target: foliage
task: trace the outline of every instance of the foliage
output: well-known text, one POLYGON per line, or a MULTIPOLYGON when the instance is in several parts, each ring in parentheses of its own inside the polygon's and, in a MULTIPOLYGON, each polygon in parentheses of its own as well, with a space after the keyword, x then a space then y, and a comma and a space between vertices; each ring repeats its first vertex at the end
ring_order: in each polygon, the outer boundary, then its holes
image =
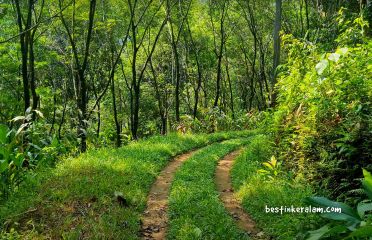
POLYGON ((239 130, 243 130, 248 128, 248 123, 249 119, 247 115, 241 113, 233 118, 225 113, 219 108, 208 109, 200 108, 201 116, 205 116, 203 118, 199 117, 194 119, 191 115, 182 115, 180 123, 179 122, 175 128, 179 131, 184 132, 202 133, 205 132, 211 133, 220 131, 239 130))
POLYGON ((332 196, 347 197, 340 194, 355 188, 353 179, 360 177, 360 168, 370 168, 371 148, 371 101, 372 83, 371 79, 372 49, 372 41, 361 34, 348 34, 351 32, 362 33, 364 24, 363 19, 356 19, 352 21, 340 21, 342 31, 337 40, 338 46, 333 52, 324 52, 321 46, 294 38, 288 35, 283 37, 283 43, 289 62, 281 66, 277 88, 278 96, 278 105, 275 111, 267 114, 268 118, 262 126, 272 132, 279 150, 279 161, 283 162, 284 168, 293 170, 299 179, 307 179, 315 185, 321 184, 331 191, 332 196))
POLYGON ((41 163, 45 165, 49 165, 53 164, 57 157, 64 152, 66 146, 62 146, 57 139, 48 137, 43 131, 45 131, 42 123, 33 120, 31 119, 37 116, 42 117, 41 112, 28 109, 25 114, 25 116, 18 116, 13 119, 12 123, 16 128, 9 130, 6 125, 0 125, 0 184, 0 192, 1 190, 0 200, 4 200, 14 191, 15 191, 25 178, 28 170, 37 168, 36 167, 41 163))
POLYGON ((266 168, 264 169, 259 169, 257 172, 257 173, 262 175, 269 179, 274 180, 279 174, 280 176, 281 171, 280 167, 281 163, 278 163, 278 162, 275 156, 272 156, 270 160, 271 161, 263 162, 262 165, 266 168))
POLYGON ((362 201, 358 204, 356 210, 346 204, 332 201, 323 197, 311 197, 306 199, 306 202, 316 206, 322 207, 323 209, 332 208, 341 208, 341 213, 336 212, 324 213, 321 216, 327 219, 335 221, 324 226, 317 230, 311 231, 309 233, 309 240, 326 239, 332 239, 336 238, 341 239, 361 239, 371 237, 372 229, 372 176, 367 170, 363 170, 364 175, 363 186, 365 192, 369 199, 362 201))

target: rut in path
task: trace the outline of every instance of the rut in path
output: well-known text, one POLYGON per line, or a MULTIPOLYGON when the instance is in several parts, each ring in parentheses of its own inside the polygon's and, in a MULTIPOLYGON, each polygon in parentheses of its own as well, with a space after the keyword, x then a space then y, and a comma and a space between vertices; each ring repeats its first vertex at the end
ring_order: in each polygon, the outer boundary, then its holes
POLYGON ((177 170, 182 164, 197 151, 192 151, 187 153, 177 156, 166 168, 162 170, 156 181, 152 186, 150 192, 148 196, 147 204, 147 208, 143 214, 141 230, 141 236, 145 239, 153 239, 157 240, 164 239, 166 234, 168 219, 167 213, 168 203, 168 197, 172 181, 177 170))
POLYGON ((234 160, 241 152, 241 150, 237 150, 225 156, 218 164, 215 174, 215 182, 218 190, 220 194, 220 198, 224 205, 226 209, 236 221, 238 226, 243 230, 251 235, 255 239, 259 239, 264 238, 263 233, 257 228, 255 223, 252 219, 242 208, 238 200, 235 198, 230 177, 230 171, 232 167, 234 160))

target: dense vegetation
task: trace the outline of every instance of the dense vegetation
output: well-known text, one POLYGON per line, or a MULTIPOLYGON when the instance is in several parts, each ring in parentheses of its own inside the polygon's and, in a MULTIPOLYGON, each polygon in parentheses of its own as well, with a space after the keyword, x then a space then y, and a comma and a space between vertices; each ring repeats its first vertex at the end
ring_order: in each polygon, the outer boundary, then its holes
POLYGON ((369 193, 372 152, 372 2, 367 0, 336 1, 318 0, 285 1, 281 0, 151 0, 147 1, 131 0, 28 0, 0 0, 0 231, 4 238, 115 238, 114 231, 129 239, 138 237, 139 221, 151 184, 172 156, 196 148, 206 146, 181 167, 174 181, 170 195, 170 238, 217 238, 214 234, 228 238, 246 237, 234 225, 218 199, 213 184, 213 173, 218 160, 238 146, 246 145, 242 155, 238 157, 231 173, 234 188, 244 207, 267 235, 281 239, 307 238, 309 230, 328 224, 312 235, 332 239, 350 236, 348 231, 372 232, 371 203, 366 197, 369 193), (363 206, 363 215, 331 217, 332 221, 320 220, 319 215, 269 215, 262 212, 265 205, 303 205, 306 198, 316 204, 330 203, 308 196, 320 195, 355 206, 363 206), (113 203, 111 195, 115 192, 124 193, 130 207, 123 208, 113 203), (193 217, 204 208, 190 202, 199 200, 210 207, 202 219, 193 217), (337 219, 354 223, 346 228, 337 226, 337 219), (227 139, 235 139, 222 143, 213 143, 227 139), (193 172, 198 167, 204 172, 193 172))

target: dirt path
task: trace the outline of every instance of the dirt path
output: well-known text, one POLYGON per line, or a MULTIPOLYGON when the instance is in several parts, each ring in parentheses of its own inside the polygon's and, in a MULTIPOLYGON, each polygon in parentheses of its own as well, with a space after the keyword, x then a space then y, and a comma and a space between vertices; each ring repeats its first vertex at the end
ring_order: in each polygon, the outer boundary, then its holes
POLYGON ((262 232, 257 228, 255 223, 248 214, 244 212, 239 202, 234 196, 234 194, 230 177, 230 171, 232 167, 234 160, 241 152, 241 150, 237 150, 225 156, 219 163, 216 170, 215 175, 215 182, 218 190, 220 194, 220 198, 224 205, 227 210, 236 221, 238 226, 243 230, 250 234, 254 239, 260 239, 264 237, 262 232))
POLYGON ((164 239, 166 234, 168 219, 167 213, 168 203, 168 197, 172 181, 177 170, 195 151, 193 151, 177 156, 166 168, 162 170, 156 181, 152 186, 148 197, 147 204, 147 208, 144 213, 142 218, 141 235, 143 239, 153 239, 157 240, 164 239))

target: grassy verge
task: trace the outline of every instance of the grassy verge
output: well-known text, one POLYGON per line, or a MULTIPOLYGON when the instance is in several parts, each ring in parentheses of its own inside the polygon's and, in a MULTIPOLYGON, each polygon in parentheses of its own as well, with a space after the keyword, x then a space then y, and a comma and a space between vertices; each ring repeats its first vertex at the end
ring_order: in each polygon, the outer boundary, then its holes
POLYGON ((241 239, 246 237, 236 226, 233 219, 228 215, 219 199, 218 194, 215 188, 214 177, 215 169, 219 159, 244 143, 242 140, 232 140, 221 143, 217 143, 200 150, 184 163, 176 174, 173 182, 169 199, 169 212, 170 220, 168 234, 168 239, 241 239))
POLYGON ((302 239, 304 230, 311 229, 319 220, 319 216, 313 214, 303 213, 283 213, 283 216, 279 213, 265 213, 265 206, 271 207, 290 206, 300 207, 305 205, 302 200, 307 196, 312 195, 312 189, 304 183, 297 183, 289 178, 287 173, 279 171, 279 175, 270 180, 256 172, 264 167, 262 163, 269 160, 273 152, 272 145, 267 137, 263 135, 258 135, 253 137, 243 153, 236 160, 231 173, 232 175, 233 186, 237 195, 242 201, 243 208, 254 218, 260 228, 267 234, 278 239, 302 239))
POLYGON ((173 156, 192 149, 204 146, 210 143, 226 139, 247 135, 247 132, 232 132, 228 133, 218 133, 210 135, 171 135, 164 137, 154 137, 134 143, 119 149, 109 149, 93 150, 76 158, 65 159, 58 164, 56 168, 40 170, 35 177, 30 177, 15 195, 0 207, 0 231, 5 239, 15 238, 30 239, 62 238, 67 239, 115 239, 119 237, 125 239, 136 239, 140 225, 139 220, 146 203, 146 197, 152 183, 161 170, 173 156), (115 192, 122 192, 129 206, 122 208, 114 196, 115 192))

